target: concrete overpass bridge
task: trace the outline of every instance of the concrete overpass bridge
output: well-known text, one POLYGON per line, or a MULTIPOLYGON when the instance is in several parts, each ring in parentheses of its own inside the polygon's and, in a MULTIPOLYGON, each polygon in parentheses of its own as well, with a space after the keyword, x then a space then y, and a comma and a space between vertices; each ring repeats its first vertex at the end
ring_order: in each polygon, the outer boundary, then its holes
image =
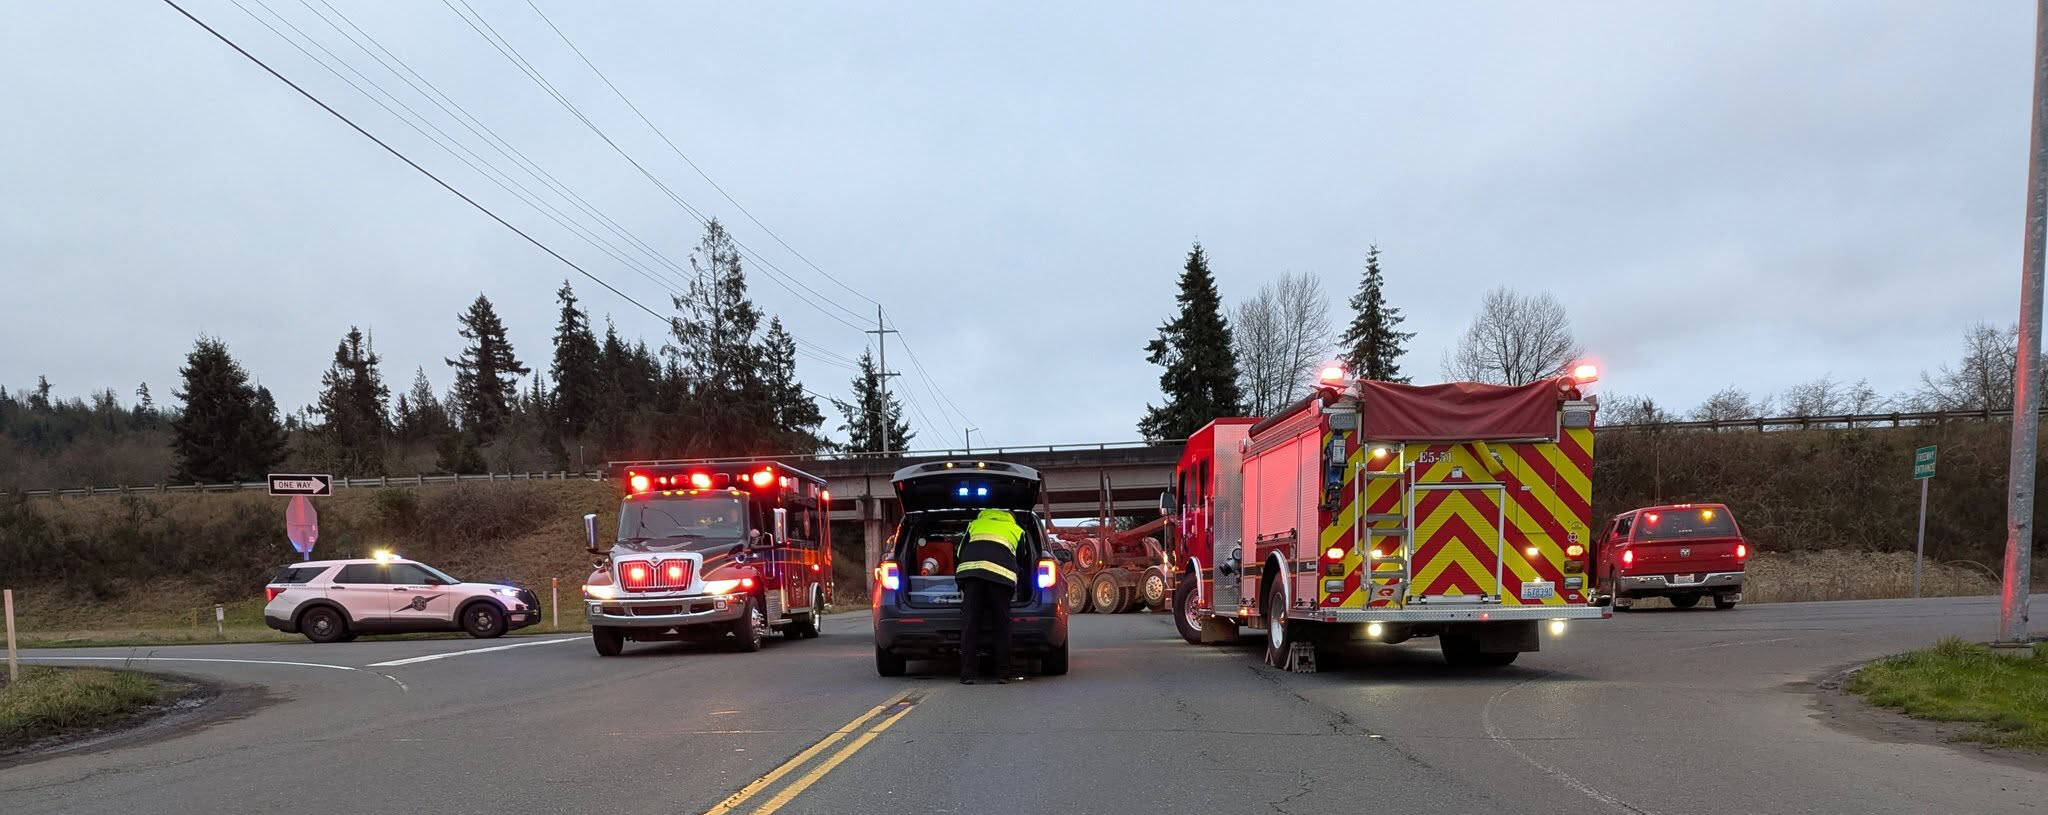
MULTIPOLYGON (((836 522, 858 522, 871 569, 892 526, 903 513, 894 495, 891 478, 902 467, 930 461, 1003 461, 1035 468, 1042 474, 1054 518, 1091 518, 1097 516, 1101 479, 1106 475, 1112 487, 1113 514, 1146 517, 1156 515, 1159 494, 1168 487, 1183 445, 1179 440, 1164 442, 1134 442, 940 450, 775 457, 781 462, 827 479, 831 496, 831 519, 836 522)), ((708 463, 759 459, 685 459, 669 463, 708 463)))

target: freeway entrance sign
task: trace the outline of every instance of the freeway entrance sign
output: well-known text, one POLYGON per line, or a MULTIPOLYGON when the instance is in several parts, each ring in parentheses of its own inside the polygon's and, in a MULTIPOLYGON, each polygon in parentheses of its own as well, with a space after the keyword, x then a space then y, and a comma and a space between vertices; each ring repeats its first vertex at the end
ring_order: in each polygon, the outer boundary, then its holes
POLYGON ((1931 445, 1915 449, 1914 458, 1914 477, 1920 484, 1920 507, 1916 551, 1914 579, 1914 598, 1919 598, 1921 594, 1922 561, 1924 550, 1925 532, 1929 485, 1936 472, 1937 446, 1931 445))
POLYGON ((1928 479, 1934 477, 1936 471, 1937 447, 1931 445, 1924 447, 1917 448, 1914 454, 1914 479, 1928 479))
POLYGON ((324 474, 269 474, 268 479, 269 494, 275 496, 306 496, 323 497, 332 495, 332 476, 324 474))

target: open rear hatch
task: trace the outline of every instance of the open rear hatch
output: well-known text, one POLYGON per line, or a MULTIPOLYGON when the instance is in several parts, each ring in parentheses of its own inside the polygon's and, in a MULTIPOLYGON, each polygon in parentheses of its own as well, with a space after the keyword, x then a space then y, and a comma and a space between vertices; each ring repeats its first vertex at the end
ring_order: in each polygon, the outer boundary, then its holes
POLYGON ((1033 590, 1030 576, 1044 546, 1033 508, 1040 499, 1042 483, 1035 469, 1001 462, 971 461, 943 461, 913 465, 898 471, 893 478, 895 491, 905 510, 893 555, 900 567, 904 579, 903 602, 910 607, 931 609, 956 608, 962 603, 959 587, 953 576, 954 554, 964 537, 966 526, 982 508, 1012 511, 1026 534, 1019 547, 1019 582, 1012 606, 1029 605, 1033 590))

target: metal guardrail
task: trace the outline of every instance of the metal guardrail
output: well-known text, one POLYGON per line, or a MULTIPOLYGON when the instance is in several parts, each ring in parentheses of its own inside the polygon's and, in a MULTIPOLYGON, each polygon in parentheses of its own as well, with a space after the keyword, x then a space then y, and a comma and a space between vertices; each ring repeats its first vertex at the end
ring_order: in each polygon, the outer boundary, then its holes
MULTIPOLYGON (((1896 427, 1953 421, 2008 419, 2013 415, 2012 409, 1874 413, 1819 416, 1792 416, 1739 418, 1716 420, 1679 420, 1665 422, 1597 425, 1596 430, 1677 430, 1700 429, 1710 430, 1739 429, 1766 430, 1771 428, 1788 429, 1846 429, 1862 426, 1888 425, 1896 427)), ((2042 414, 2048 417, 2048 409, 2042 414)))
MULTIPOLYGON (((603 472, 581 472, 552 471, 548 472, 529 472, 357 477, 336 477, 333 485, 338 488, 361 487, 401 487, 486 481, 605 480, 603 472)), ((86 496, 123 494, 190 493, 225 493, 268 489, 268 481, 179 484, 123 485, 111 487, 94 486, 24 490, 14 493, 0 492, 0 496, 16 494, 26 497, 86 496)))
POLYGON ((1095 443, 1033 445, 1019 445, 977 448, 957 448, 878 452, 868 451, 808 454, 641 460, 618 460, 606 462, 610 468, 633 465, 645 466, 737 463, 772 460, 788 464, 811 462, 852 462, 872 460, 892 461, 902 459, 941 458, 993 458, 1011 455, 1070 452, 1104 452, 1116 450, 1143 450, 1163 447, 1178 450, 1184 443, 1184 439, 1149 441, 1145 440, 1095 443))

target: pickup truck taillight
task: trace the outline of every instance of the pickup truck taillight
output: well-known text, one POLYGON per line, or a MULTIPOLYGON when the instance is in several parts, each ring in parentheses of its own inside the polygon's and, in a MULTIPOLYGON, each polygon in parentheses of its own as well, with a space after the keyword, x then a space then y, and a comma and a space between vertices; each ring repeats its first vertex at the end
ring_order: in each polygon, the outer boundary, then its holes
POLYGON ((1632 566, 1634 559, 1633 551, 1628 549, 1624 549, 1621 558, 1621 563, 1625 566, 1632 566))
POLYGON ((1746 544, 1738 543, 1735 548, 1735 555, 1736 559, 1741 560, 1745 559, 1748 555, 1746 544))
POLYGON ((275 600, 285 589, 281 587, 271 586, 266 586, 265 591, 266 603, 275 600))

